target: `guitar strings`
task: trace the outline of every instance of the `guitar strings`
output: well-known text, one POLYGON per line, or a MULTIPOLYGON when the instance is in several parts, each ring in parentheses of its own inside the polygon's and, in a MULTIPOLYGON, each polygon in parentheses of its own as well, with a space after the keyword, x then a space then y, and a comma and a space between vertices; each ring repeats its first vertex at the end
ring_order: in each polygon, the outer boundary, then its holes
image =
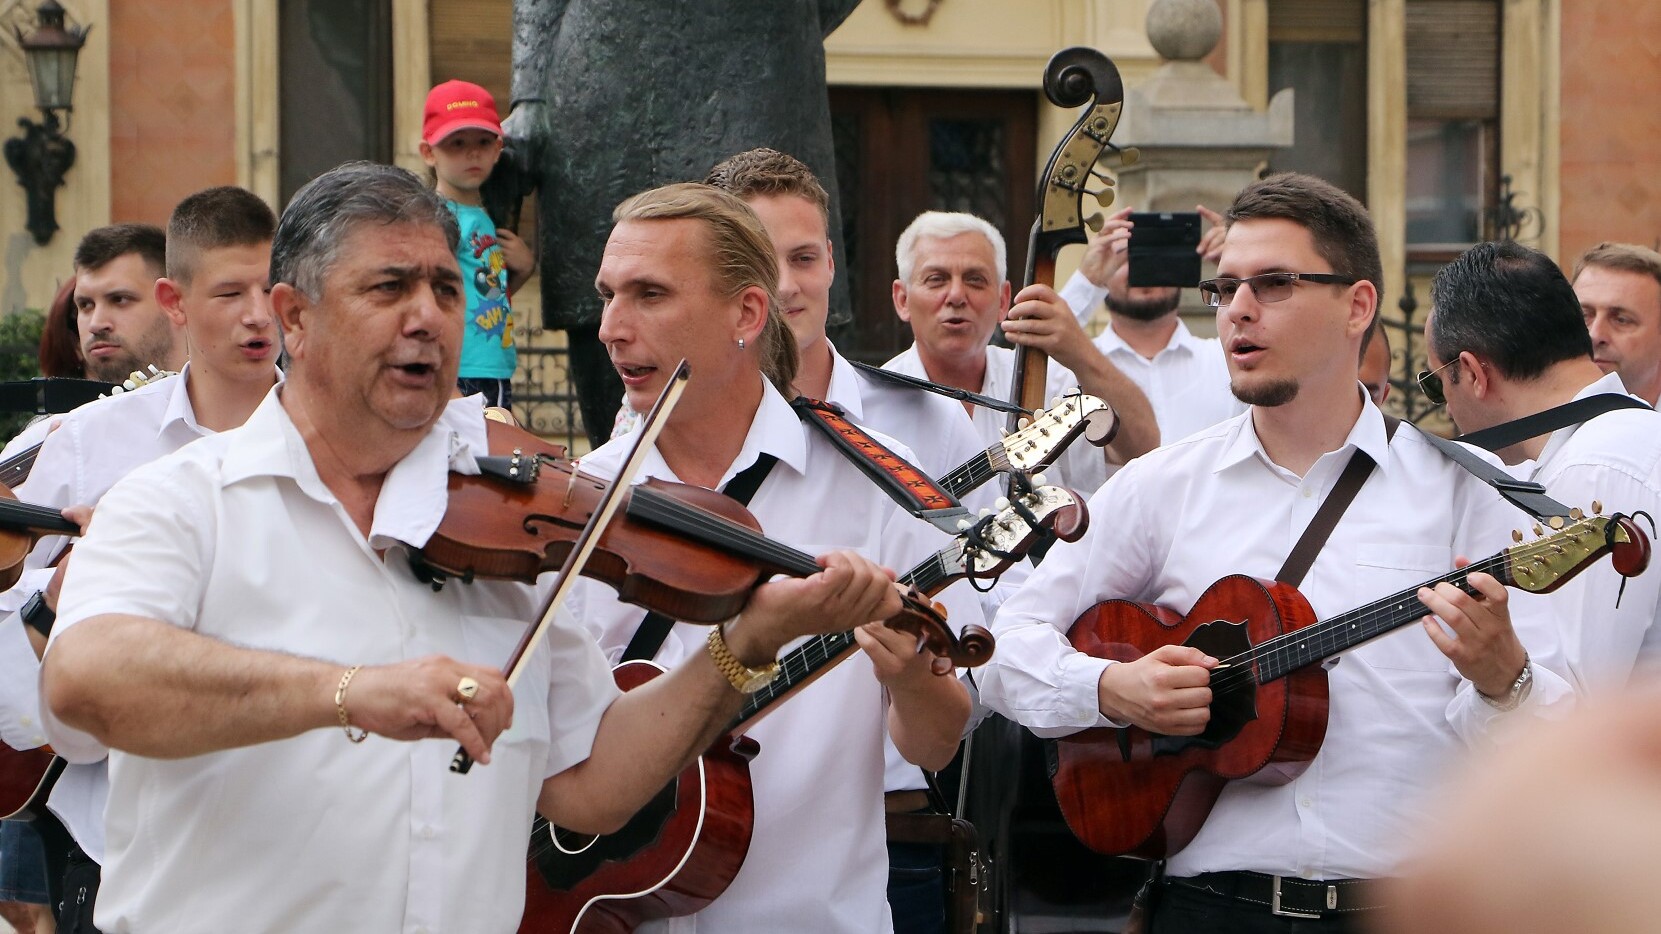
MULTIPOLYGON (((1489 557, 1426 583, 1404 590, 1359 609, 1307 627, 1283 633, 1237 655, 1219 661, 1234 668, 1211 681, 1213 690, 1229 688, 1258 677, 1255 664, 1280 656, 1293 656, 1296 649, 1310 650, 1312 641, 1317 658, 1327 650, 1341 647, 1347 638, 1340 633, 1347 627, 1365 626, 1371 635, 1378 635, 1395 627, 1378 623, 1394 621, 1399 613, 1410 612, 1409 616, 1395 625, 1400 625, 1430 612, 1415 597, 1419 588, 1434 583, 1447 582, 1463 586, 1472 572, 1492 572, 1503 569, 1508 562, 1514 563, 1558 549, 1559 534, 1489 557), (1420 611, 1407 611, 1407 605, 1417 606, 1420 611)), ((1288 673, 1301 665, 1293 665, 1266 680, 1288 673)))

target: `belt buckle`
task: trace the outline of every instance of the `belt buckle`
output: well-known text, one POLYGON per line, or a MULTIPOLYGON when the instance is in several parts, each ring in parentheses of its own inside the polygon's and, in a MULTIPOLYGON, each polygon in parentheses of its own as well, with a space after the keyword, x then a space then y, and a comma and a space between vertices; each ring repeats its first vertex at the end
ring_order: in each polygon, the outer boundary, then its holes
MULTIPOLYGON (((1271 914, 1278 916, 1305 919, 1318 919, 1322 917, 1322 912, 1296 911, 1282 908, 1281 876, 1275 874, 1272 878, 1271 914)), ((1329 909, 1335 908, 1337 891, 1335 885, 1328 885, 1326 893, 1326 904, 1329 909)))

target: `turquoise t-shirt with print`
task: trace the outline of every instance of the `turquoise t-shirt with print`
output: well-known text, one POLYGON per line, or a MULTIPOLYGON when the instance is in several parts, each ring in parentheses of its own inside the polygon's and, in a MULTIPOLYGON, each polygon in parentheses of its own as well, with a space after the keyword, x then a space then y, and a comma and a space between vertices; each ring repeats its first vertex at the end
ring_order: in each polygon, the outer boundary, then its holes
POLYGON ((449 201, 448 206, 456 218, 460 228, 458 260, 467 298, 467 318, 458 376, 464 378, 512 379, 515 373, 517 361, 511 309, 507 292, 509 275, 493 221, 483 208, 449 201))

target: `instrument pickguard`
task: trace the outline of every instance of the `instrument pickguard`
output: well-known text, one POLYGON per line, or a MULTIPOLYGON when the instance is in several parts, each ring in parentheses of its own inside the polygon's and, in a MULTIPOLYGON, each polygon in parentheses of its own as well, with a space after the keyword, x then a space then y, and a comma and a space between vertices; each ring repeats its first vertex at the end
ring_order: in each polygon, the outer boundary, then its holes
MULTIPOLYGON (((1255 693, 1256 681, 1249 671, 1241 670, 1226 688, 1214 691, 1210 719, 1204 731, 1194 736, 1176 736, 1156 735, 1152 737, 1151 747, 1155 755, 1175 755, 1190 747, 1197 746, 1208 749, 1217 749, 1239 734, 1243 726, 1258 717, 1255 693)), ((1219 619, 1197 627, 1184 644, 1197 648, 1220 660, 1235 658, 1249 651, 1251 646, 1244 622, 1234 623, 1219 619)), ((1214 673, 1214 679, 1236 672, 1231 668, 1214 673)))
POLYGON ((551 842, 538 833, 531 841, 531 857, 544 880, 551 889, 567 892, 593 874, 601 863, 626 861, 656 843, 665 825, 675 809, 680 778, 669 783, 617 832, 597 837, 579 835, 548 825, 547 832, 558 836, 551 842))

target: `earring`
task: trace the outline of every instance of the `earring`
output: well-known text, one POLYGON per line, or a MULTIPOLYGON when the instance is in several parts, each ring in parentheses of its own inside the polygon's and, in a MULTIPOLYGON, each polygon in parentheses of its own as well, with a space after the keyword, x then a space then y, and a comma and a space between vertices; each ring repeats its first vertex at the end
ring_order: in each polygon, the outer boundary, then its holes
POLYGON ((742 351, 746 348, 746 343, 745 339, 741 337, 737 339, 737 345, 739 350, 742 351))

